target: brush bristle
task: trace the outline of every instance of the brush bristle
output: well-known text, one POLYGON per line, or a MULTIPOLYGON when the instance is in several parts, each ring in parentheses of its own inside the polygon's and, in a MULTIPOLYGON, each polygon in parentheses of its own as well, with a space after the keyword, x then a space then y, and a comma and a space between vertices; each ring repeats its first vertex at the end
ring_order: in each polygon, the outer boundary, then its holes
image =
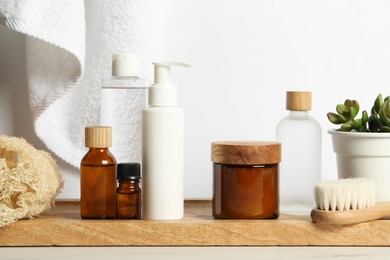
POLYGON ((339 211, 353 209, 361 209, 371 207, 375 205, 375 184, 373 180, 362 178, 349 178, 351 179, 346 179, 323 181, 316 184, 314 188, 315 198, 316 204, 318 209, 323 210, 339 211))

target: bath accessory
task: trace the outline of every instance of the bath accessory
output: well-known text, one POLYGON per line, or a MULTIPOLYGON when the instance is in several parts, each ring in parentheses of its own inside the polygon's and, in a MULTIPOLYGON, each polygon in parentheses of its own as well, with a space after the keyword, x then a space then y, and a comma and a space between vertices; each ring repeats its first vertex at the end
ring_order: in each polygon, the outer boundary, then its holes
POLYGON ((282 143, 282 161, 280 165, 280 212, 283 214, 308 214, 315 204, 312 194, 312 190, 315 183, 321 181, 321 125, 308 113, 311 108, 311 92, 300 92, 288 91, 286 94, 286 107, 289 112, 289 114, 279 122, 276 128, 276 140, 282 143))
MULTIPOLYGON (((65 2, 60 0, 42 1, 31 2, 27 0, 13 1, 0 1, 0 24, 26 35, 26 64, 31 111, 33 115, 34 129, 37 135, 47 147, 62 159, 74 166, 79 168, 79 163, 85 152, 82 146, 84 141, 83 131, 86 125, 99 124, 100 98, 101 79, 110 73, 111 52, 136 52, 142 55, 141 76, 149 79, 153 76, 148 69, 153 57, 161 53, 166 3, 158 0, 144 1, 124 1, 113 4, 111 0, 89 1, 70 0, 65 2)), ((71 178, 69 184, 73 183, 71 178)))
POLYGON ((95 126, 85 128, 85 146, 90 148, 81 161, 80 168, 80 186, 81 190, 80 197, 80 210, 81 218, 86 219, 107 219, 116 217, 116 161, 114 157, 107 148, 112 146, 112 127, 95 126))
POLYGON ((279 171, 278 164, 281 158, 281 143, 273 142, 243 141, 232 141, 228 142, 213 142, 211 145, 211 159, 213 163, 213 198, 212 203, 213 217, 219 219, 276 219, 279 215, 279 199, 278 180, 279 171))
POLYGON ((141 219, 141 190, 139 186, 140 180, 140 163, 119 163, 117 166, 117 178, 119 183, 119 187, 117 189, 116 197, 117 207, 116 205, 117 213, 117 219, 141 219))
POLYGON ((149 107, 143 110, 142 119, 142 157, 143 199, 142 214, 144 219, 154 219, 158 220, 171 219, 181 219, 184 213, 183 182, 183 119, 183 113, 182 109, 177 107, 177 97, 176 88, 171 81, 170 66, 181 66, 188 67, 188 64, 176 62, 164 62, 162 63, 154 63, 155 69, 155 82, 149 89, 149 107))
POLYGON ((138 55, 131 53, 117 53, 112 55, 112 77, 103 80, 101 92, 101 125, 108 125, 113 127, 113 146, 111 150, 118 162, 131 161, 141 163, 141 125, 142 109, 146 108, 147 100, 147 80, 143 79, 139 77, 140 71, 140 63, 138 55))
POLYGON ((25 139, 0 135, 0 227, 8 225, 20 219, 27 218, 33 218, 37 215, 51 208, 54 203, 55 198, 62 188, 63 182, 56 163, 51 156, 51 155, 44 151, 38 150, 28 143, 25 139))
POLYGON ((311 211, 311 217, 314 222, 324 224, 342 225, 355 224, 379 219, 381 218, 390 216, 390 202, 375 203, 375 184, 372 180, 364 178, 344 179, 328 181, 323 181, 316 184, 314 188, 317 207, 311 211))

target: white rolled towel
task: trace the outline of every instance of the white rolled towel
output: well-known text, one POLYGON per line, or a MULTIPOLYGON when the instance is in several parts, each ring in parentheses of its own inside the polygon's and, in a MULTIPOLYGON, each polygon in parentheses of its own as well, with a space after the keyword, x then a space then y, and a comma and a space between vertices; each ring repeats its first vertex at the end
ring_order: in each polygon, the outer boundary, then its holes
MULTIPOLYGON (((86 151, 84 144, 84 126, 99 124, 100 112, 100 83, 102 79, 110 76, 111 66, 111 53, 116 52, 136 52, 141 58, 141 76, 151 81, 152 73, 151 62, 157 57, 161 47, 166 5, 165 0, 97 0, 91 1, 69 0, 65 1, 61 0, 5 0, 0 2, 0 24, 27 35, 26 46, 27 73, 29 88, 30 105, 33 115, 35 132, 51 151, 64 160, 74 166, 79 167, 80 160, 86 151)), ((129 129, 129 136, 120 137, 126 139, 141 129, 129 129)), ((133 151, 118 151, 118 153, 130 153, 133 151)))

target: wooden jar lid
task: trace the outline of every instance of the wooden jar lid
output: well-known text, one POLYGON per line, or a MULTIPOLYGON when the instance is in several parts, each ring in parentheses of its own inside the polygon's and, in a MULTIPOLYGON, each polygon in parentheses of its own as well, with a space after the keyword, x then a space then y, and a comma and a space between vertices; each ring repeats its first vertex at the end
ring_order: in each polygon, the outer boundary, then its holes
POLYGON ((311 110, 311 102, 312 104, 311 97, 311 92, 295 91, 287 91, 286 94, 286 108, 287 110, 300 111, 307 111, 311 110))
POLYGON ((220 164, 241 165, 255 165, 276 164, 281 161, 281 144, 277 142, 257 141, 220 141, 218 142, 212 142, 211 147, 211 158, 212 162, 220 164))

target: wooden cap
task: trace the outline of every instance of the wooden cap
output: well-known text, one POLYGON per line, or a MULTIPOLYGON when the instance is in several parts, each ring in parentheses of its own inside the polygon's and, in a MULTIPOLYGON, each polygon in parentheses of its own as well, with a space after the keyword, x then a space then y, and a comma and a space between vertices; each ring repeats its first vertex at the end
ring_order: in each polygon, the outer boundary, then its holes
POLYGON ((89 127, 85 127, 85 146, 91 148, 104 148, 111 147, 112 145, 112 127, 100 126, 93 126, 89 127))
POLYGON ((212 162, 221 164, 242 165, 253 165, 276 164, 281 161, 281 144, 277 142, 253 141, 220 141, 218 142, 212 142, 211 147, 211 158, 212 162))
POLYGON ((300 111, 307 111, 311 110, 311 102, 312 104, 311 97, 311 92, 291 91, 287 91, 286 94, 286 108, 287 110, 300 111))

